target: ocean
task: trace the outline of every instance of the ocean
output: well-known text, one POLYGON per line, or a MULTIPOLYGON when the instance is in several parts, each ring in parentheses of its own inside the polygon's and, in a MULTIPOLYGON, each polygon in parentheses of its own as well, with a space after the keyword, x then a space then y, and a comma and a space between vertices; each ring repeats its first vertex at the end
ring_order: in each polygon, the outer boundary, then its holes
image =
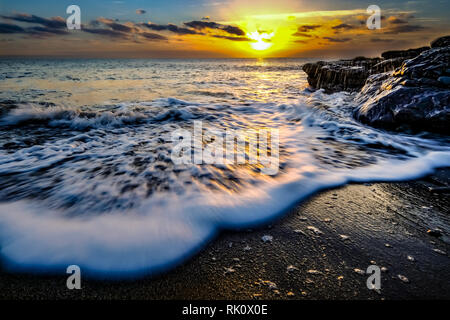
POLYGON ((416 134, 388 132, 363 125, 352 118, 354 94, 342 92, 332 94, 310 90, 301 66, 308 60, 296 59, 140 60, 2 59, 0 63, 0 247, 4 263, 18 270, 56 270, 69 265, 77 265, 94 274, 124 276, 165 271, 194 254, 222 230, 248 228, 270 222, 306 198, 323 189, 337 187, 351 182, 396 181, 418 178, 450 164, 450 140, 446 137, 426 133, 416 134), (232 138, 232 148, 222 155, 217 147, 226 145, 228 133, 232 138), (227 159, 229 151, 237 155, 227 159), (205 157, 211 149, 213 157, 205 157))

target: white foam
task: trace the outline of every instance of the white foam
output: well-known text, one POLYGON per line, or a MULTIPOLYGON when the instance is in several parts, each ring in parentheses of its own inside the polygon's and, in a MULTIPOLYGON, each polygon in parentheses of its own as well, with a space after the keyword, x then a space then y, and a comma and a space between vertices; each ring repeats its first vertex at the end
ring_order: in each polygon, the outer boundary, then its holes
POLYGON ((133 212, 112 214, 89 217, 65 218, 60 212, 44 210, 32 203, 20 202, 0 205, 0 242, 2 255, 13 264, 22 268, 36 268, 46 270, 76 264, 87 270, 114 275, 124 276, 141 272, 153 272, 168 268, 194 252, 220 229, 252 226, 271 219, 284 212, 298 201, 321 189, 339 186, 352 181, 360 182, 373 181, 392 181, 416 178, 432 172, 435 167, 447 166, 450 162, 450 152, 431 152, 421 157, 406 161, 394 160, 382 161, 375 165, 351 170, 337 170, 333 172, 327 172, 311 166, 311 162, 301 164, 281 181, 267 182, 263 187, 250 189, 240 194, 200 194, 196 196, 172 198, 154 197, 133 212))

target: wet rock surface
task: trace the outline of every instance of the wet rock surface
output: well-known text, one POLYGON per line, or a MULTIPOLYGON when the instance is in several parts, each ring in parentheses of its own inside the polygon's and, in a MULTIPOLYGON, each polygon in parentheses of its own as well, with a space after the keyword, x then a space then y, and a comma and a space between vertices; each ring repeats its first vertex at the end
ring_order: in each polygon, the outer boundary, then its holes
POLYGON ((359 106, 354 112, 354 117, 358 120, 373 126, 397 130, 429 131, 450 134, 450 110, 450 85, 447 81, 450 70, 450 46, 427 50, 415 58, 405 61, 400 68, 391 73, 370 76, 365 85, 355 99, 359 106))
POLYGON ((311 86, 317 89, 323 89, 327 92, 346 91, 360 91, 354 100, 359 105, 354 111, 354 117, 361 122, 374 126, 391 130, 408 131, 426 131, 450 134, 450 111, 450 35, 433 40, 430 47, 425 47, 400 51, 388 51, 383 53, 381 58, 358 58, 333 62, 322 62, 304 64, 303 69, 308 75, 308 81, 311 86))

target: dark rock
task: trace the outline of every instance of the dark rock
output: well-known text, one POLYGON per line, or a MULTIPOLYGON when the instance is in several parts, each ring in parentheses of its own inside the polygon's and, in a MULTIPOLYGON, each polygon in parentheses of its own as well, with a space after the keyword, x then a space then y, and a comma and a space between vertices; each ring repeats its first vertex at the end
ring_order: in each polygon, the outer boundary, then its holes
POLYGON ((387 59, 393 59, 397 58, 408 59, 414 58, 423 52, 431 48, 429 47, 422 47, 420 48, 419 48, 404 50, 386 51, 381 54, 382 58, 387 59))
POLYGON ((445 36, 434 40, 434 41, 431 42, 431 48, 447 47, 450 46, 450 36, 445 36))
POLYGON ((434 237, 438 237, 442 236, 442 231, 439 229, 435 229, 431 230, 427 230, 427 234, 434 237))
POLYGON ((441 77, 446 77, 450 64, 450 47, 431 49, 410 60, 406 60, 400 69, 392 73, 377 74, 369 77, 364 87, 354 100, 361 105, 354 112, 354 117, 358 120, 373 126, 391 129, 406 129, 431 131, 450 134, 450 94, 449 85, 441 77))
POLYGON ((308 83, 314 88, 318 89, 322 88, 329 92, 344 91, 355 91, 361 89, 374 66, 381 62, 381 59, 377 58, 371 59, 369 58, 359 57, 351 60, 344 60, 329 62, 320 61, 315 63, 309 63, 304 65, 302 69, 308 74, 308 83))

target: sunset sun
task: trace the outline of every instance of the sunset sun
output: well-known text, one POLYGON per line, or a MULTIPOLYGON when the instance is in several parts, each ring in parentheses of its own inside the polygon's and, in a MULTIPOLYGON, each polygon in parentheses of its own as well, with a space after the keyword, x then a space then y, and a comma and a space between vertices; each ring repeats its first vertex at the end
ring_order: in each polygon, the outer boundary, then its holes
POLYGON ((252 48, 259 51, 263 51, 268 49, 273 45, 270 41, 270 39, 274 36, 274 32, 273 32, 269 34, 265 32, 261 33, 257 31, 246 34, 247 35, 249 39, 256 40, 250 44, 252 48))

